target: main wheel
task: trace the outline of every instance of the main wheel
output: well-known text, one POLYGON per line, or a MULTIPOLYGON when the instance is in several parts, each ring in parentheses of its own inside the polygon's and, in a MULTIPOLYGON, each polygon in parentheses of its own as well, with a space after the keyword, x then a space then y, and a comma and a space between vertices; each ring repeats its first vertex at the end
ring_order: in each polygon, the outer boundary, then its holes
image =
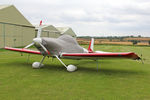
POLYGON ((44 64, 40 64, 40 62, 35 62, 32 64, 32 68, 36 68, 34 69, 40 68, 44 66, 44 64))
POLYGON ((73 71, 77 70, 77 67, 73 65, 68 65, 67 67, 67 71, 71 72, 75 72, 73 71))

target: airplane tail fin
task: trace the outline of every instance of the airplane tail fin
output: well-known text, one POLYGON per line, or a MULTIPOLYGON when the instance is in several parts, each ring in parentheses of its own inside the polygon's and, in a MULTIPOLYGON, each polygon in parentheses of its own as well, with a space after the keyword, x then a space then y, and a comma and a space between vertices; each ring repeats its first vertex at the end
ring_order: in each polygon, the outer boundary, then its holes
POLYGON ((89 53, 93 53, 94 51, 94 38, 91 38, 90 45, 89 43, 88 51, 89 53))

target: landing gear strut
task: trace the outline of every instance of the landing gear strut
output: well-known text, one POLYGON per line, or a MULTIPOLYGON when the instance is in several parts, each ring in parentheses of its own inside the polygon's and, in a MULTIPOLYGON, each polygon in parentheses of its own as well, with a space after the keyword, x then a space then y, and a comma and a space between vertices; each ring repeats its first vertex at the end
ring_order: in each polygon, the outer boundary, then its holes
POLYGON ((75 72, 73 71, 77 70, 77 67, 73 65, 70 65, 66 66, 57 55, 54 56, 66 67, 67 71, 71 72, 75 72))
POLYGON ((44 64, 42 64, 46 56, 43 56, 42 60, 39 62, 35 62, 32 64, 32 68, 36 68, 34 69, 40 68, 44 66, 44 64))

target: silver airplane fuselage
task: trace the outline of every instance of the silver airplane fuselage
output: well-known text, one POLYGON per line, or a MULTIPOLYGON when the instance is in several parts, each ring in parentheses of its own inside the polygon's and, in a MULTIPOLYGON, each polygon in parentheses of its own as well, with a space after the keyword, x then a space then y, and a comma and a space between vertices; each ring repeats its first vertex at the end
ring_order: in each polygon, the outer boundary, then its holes
MULTIPOLYGON (((42 44, 49 52, 51 57, 52 56, 56 55, 58 56, 63 53, 88 53, 88 50, 87 50, 79 45, 75 39, 76 38, 74 38, 69 35, 63 35, 58 38, 52 38, 44 37, 40 38, 42 39, 42 44)), ((35 45, 40 52, 44 55, 46 54, 46 51, 45 53, 43 49, 42 51, 42 49, 39 45, 35 44, 35 45)))

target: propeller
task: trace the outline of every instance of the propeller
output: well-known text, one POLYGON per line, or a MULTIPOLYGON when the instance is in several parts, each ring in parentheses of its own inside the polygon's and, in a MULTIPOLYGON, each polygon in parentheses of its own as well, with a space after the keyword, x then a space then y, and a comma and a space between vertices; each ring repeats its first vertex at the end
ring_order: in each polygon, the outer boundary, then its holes
POLYGON ((42 21, 41 19, 40 23, 37 34, 37 38, 40 38, 42 30, 41 25, 42 27, 42 21))
POLYGON ((26 49, 34 45, 40 45, 46 53, 50 53, 48 51, 44 46, 43 44, 42 46, 42 39, 40 38, 42 30, 41 25, 42 27, 42 21, 40 21, 40 23, 37 34, 37 37, 33 39, 33 42, 25 47, 24 48, 26 49))
POLYGON ((24 48, 26 49, 32 46, 33 44, 34 46, 34 42, 32 42, 32 43, 28 45, 25 47, 24 48))
MULTIPOLYGON (((37 40, 42 38, 39 37, 41 36, 42 28, 41 29, 42 24, 42 20, 41 19, 40 23, 37 34, 37 37, 33 39, 33 41, 33 42, 25 47, 24 48, 26 49, 32 46, 37 42, 39 41, 34 41, 35 39, 37 40), (37 38, 38 38, 39 39, 37 39, 37 38)), ((41 43, 40 45, 42 45, 41 43)))
POLYGON ((36 39, 36 38, 40 38, 42 30, 41 25, 42 27, 42 21, 41 19, 40 23, 37 34, 37 37, 33 39, 33 41, 33 42, 25 47, 24 48, 26 49, 30 47, 36 43, 37 42, 39 41, 34 41, 36 39))

